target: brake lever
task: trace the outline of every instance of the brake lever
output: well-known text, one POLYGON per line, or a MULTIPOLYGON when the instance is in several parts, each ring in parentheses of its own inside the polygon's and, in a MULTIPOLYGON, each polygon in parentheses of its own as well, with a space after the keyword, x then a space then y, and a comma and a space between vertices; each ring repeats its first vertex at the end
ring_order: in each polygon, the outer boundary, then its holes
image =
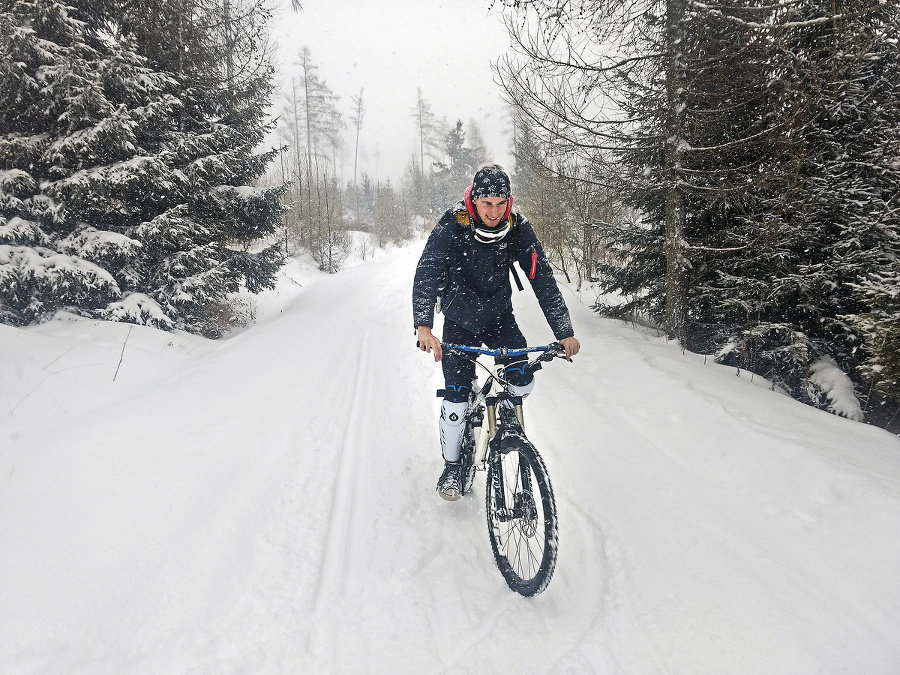
POLYGON ((558 342, 557 342, 550 346, 553 348, 551 355, 547 360, 552 360, 552 358, 561 358, 570 362, 572 362, 572 359, 566 356, 564 347, 558 342))
POLYGON ((548 362, 559 356, 559 351, 563 347, 557 342, 549 345, 547 350, 546 350, 537 357, 536 361, 544 361, 548 362))

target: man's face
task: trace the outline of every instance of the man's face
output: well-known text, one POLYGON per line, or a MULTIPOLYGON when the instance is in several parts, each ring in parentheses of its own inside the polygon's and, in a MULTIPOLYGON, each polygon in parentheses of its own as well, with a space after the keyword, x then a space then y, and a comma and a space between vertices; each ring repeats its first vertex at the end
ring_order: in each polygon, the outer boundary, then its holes
POLYGON ((488 197, 474 200, 477 213, 486 226, 491 227, 495 227, 500 224, 500 220, 505 213, 508 202, 508 198, 496 197, 488 197))

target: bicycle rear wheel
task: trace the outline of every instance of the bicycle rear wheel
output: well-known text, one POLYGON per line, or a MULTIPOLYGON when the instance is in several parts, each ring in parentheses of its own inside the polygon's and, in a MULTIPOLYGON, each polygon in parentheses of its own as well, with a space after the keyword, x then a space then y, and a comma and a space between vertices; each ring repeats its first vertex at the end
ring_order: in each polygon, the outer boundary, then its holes
POLYGON ((486 498, 487 525, 495 562, 510 588, 524 596, 533 596, 543 591, 549 583, 555 569, 558 547, 557 511, 549 477, 545 464, 535 448, 522 434, 506 434, 501 442, 499 452, 492 448, 488 464, 486 498))

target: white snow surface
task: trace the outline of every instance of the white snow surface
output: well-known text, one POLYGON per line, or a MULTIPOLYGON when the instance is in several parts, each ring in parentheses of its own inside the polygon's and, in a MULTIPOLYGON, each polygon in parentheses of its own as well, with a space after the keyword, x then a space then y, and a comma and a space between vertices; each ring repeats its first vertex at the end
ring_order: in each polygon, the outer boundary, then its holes
MULTIPOLYGON (((436 436, 440 367, 414 346, 409 297, 421 241, 326 277, 295 261, 276 289, 257 298, 258 324, 223 342, 125 324, 61 318, 32 328, 0 327, 0 673, 83 673, 900 673, 900 439, 882 430, 818 411, 772 391, 766 382, 685 352, 645 329, 598 317, 567 288, 566 295, 583 351, 574 361, 546 364, 526 405, 526 429, 547 462, 560 510, 560 550, 555 576, 544 594, 530 600, 510 592, 494 565, 485 526, 482 473, 473 496, 447 504, 433 490, 442 465, 436 436)), ((531 292, 514 293, 520 322, 532 345, 552 340, 531 292)))

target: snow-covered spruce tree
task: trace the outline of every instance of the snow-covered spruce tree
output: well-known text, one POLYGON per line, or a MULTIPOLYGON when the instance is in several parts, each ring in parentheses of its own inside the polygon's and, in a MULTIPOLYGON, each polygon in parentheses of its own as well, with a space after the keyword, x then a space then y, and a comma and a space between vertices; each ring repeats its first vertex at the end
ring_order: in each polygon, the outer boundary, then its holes
MULTIPOLYGON (((247 184, 262 171, 269 157, 256 157, 251 150, 261 138, 258 124, 235 125, 226 113, 239 108, 221 82, 206 89, 185 86, 185 79, 142 56, 141 35, 127 31, 133 20, 119 3, 33 1, 2 4, 2 53, 0 57, 0 156, 3 162, 0 195, 0 311, 3 321, 21 325, 39 320, 62 308, 84 315, 186 329, 216 336, 219 332, 218 311, 243 280, 253 292, 270 283, 280 258, 274 248, 251 254, 247 246, 273 230, 280 211, 278 189, 258 190, 247 184), (189 124, 194 97, 213 101, 218 95, 220 106, 205 105, 189 124)), ((260 122, 252 100, 243 105, 260 122)))
POLYGON ((168 144, 173 156, 173 172, 183 178, 185 191, 174 199, 165 199, 152 218, 145 219, 137 231, 145 244, 139 268, 165 308, 185 327, 215 337, 221 332, 222 314, 229 315, 228 295, 244 284, 252 293, 271 286, 283 259, 278 243, 261 248, 260 242, 275 233, 284 210, 280 197, 287 186, 253 187, 277 152, 255 152, 272 126, 265 116, 274 91, 273 71, 264 34, 270 14, 262 0, 207 0, 189 4, 148 0, 135 5, 123 2, 120 25, 123 35, 133 38, 154 68, 172 74, 181 106, 174 117, 168 144), (160 34, 173 36, 160 42, 160 34))
POLYGON ((857 370, 867 351, 861 348, 866 341, 852 317, 868 313, 869 302, 859 288, 863 279, 886 272, 898 258, 898 128, 897 9, 877 0, 870 2, 802 3, 780 10, 775 16, 773 72, 780 76, 771 86, 778 90, 784 113, 780 163, 764 165, 769 184, 754 194, 764 218, 747 219, 747 233, 754 233, 747 253, 729 259, 712 286, 720 306, 736 308, 721 324, 732 331, 722 358, 773 378, 797 397, 824 405, 824 395, 809 384, 808 373, 819 358, 833 358, 840 370, 856 379, 858 394, 870 389, 857 370))
POLYGON ((900 49, 900 9, 893 12, 893 29, 885 32, 875 26, 870 40, 836 99, 824 110, 821 122, 810 136, 823 161, 810 170, 811 214, 821 226, 821 257, 803 264, 800 271, 816 291, 824 319, 818 323, 815 338, 827 337, 836 360, 846 372, 854 374, 874 419, 891 420, 900 406, 900 49))
MULTIPOLYGON (((119 308, 111 305, 124 299, 129 269, 141 244, 117 225, 129 218, 131 204, 120 201, 135 150, 137 128, 155 128, 177 102, 168 96, 169 78, 141 67, 139 58, 96 30, 97 17, 59 2, 36 0, 32 2, 4 2, 0 16, 0 262, 0 320, 17 325, 32 323, 64 307, 93 317, 119 308), (106 86, 128 69, 141 74, 114 92, 106 86)), ((145 322, 170 325, 170 319, 140 296, 129 305, 146 310, 138 313, 145 322)), ((158 157, 146 156, 147 169, 159 169, 158 157)))
POLYGON ((875 422, 896 433, 900 432, 900 261, 894 261, 893 272, 869 274, 855 289, 861 293, 868 305, 867 312, 843 317, 863 338, 862 350, 864 358, 858 370, 870 386, 867 392, 868 417, 875 422))
MULTIPOLYGON (((685 211, 684 240, 680 249, 685 258, 684 289, 686 308, 684 345, 693 351, 716 354, 718 359, 779 380, 786 371, 805 373, 809 357, 803 338, 784 315, 770 311, 771 279, 784 260, 775 207, 793 184, 801 154, 797 150, 792 125, 799 114, 791 92, 785 92, 783 54, 773 47, 782 33, 791 29, 788 18, 775 22, 779 3, 688 3, 680 62, 683 67, 681 104, 685 106, 680 136, 683 144, 677 167, 685 211)), ((659 267, 652 254, 661 241, 661 233, 654 235, 654 222, 664 221, 665 195, 655 185, 657 168, 670 166, 658 141, 643 150, 638 143, 623 153, 628 201, 650 217, 643 232, 627 228, 613 233, 612 244, 636 262, 618 271, 640 304, 662 296, 661 281, 653 281, 659 267), (649 279, 648 292, 642 297, 639 291, 649 279)), ((632 107, 635 117, 647 119, 641 110, 668 110, 670 103, 632 107)), ((661 141, 666 118, 645 128, 661 141)))

